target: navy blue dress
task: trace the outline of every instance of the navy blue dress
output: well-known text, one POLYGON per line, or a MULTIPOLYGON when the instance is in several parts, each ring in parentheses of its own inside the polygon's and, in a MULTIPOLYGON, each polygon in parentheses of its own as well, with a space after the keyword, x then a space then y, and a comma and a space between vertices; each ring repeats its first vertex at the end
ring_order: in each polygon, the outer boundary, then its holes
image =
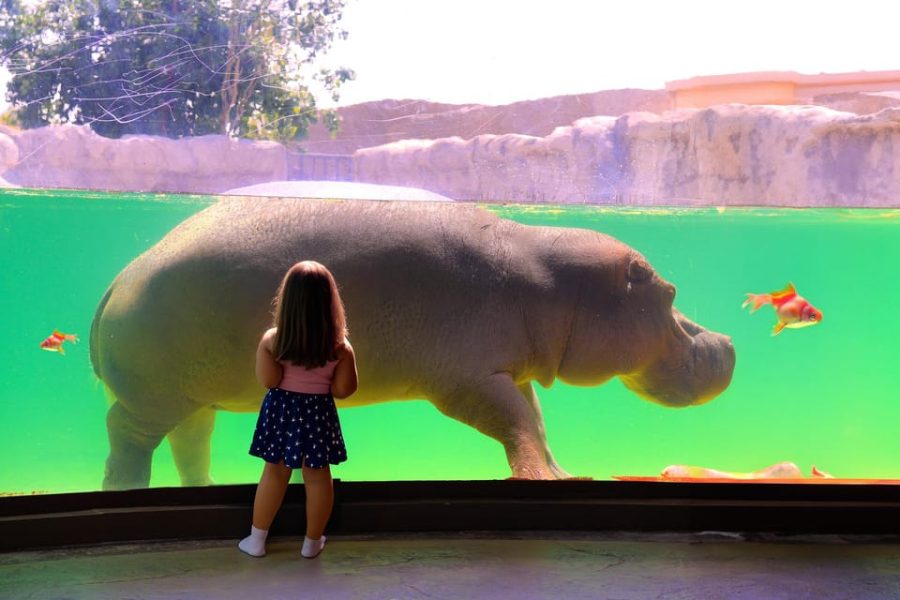
POLYGON ((275 465, 282 461, 285 466, 295 469, 305 465, 314 468, 322 468, 329 464, 335 465, 345 461, 347 456, 337 411, 332 394, 313 394, 289 391, 279 388, 271 388, 263 400, 249 453, 275 465))

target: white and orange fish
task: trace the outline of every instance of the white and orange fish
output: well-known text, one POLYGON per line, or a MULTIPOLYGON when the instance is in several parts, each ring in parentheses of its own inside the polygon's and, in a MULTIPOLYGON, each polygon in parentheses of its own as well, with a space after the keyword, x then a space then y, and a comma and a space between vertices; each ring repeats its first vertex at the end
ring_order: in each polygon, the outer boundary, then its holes
POLYGON ((787 287, 781 291, 764 294, 747 293, 747 299, 742 303, 742 308, 751 305, 750 312, 754 312, 765 304, 772 304, 775 310, 778 321, 774 327, 772 335, 777 335, 785 328, 799 328, 817 324, 822 320, 823 315, 821 311, 813 306, 804 298, 797 294, 796 290, 792 283, 788 283, 787 287))
POLYGON ((63 355, 65 354, 63 346, 64 342, 77 343, 78 339, 77 335, 63 333, 55 329, 52 334, 42 341, 39 346, 44 350, 53 352, 57 352, 63 355))

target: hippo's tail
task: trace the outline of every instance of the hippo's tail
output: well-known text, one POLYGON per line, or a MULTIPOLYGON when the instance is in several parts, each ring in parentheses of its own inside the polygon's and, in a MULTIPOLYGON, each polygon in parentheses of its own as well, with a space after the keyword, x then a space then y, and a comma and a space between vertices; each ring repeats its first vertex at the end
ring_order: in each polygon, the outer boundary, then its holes
POLYGON ((91 327, 90 338, 90 357, 93 369, 97 377, 102 380, 103 378, 100 370, 99 349, 99 323, 103 312, 108 302, 112 292, 112 285, 110 285, 101 299, 95 313, 91 327))

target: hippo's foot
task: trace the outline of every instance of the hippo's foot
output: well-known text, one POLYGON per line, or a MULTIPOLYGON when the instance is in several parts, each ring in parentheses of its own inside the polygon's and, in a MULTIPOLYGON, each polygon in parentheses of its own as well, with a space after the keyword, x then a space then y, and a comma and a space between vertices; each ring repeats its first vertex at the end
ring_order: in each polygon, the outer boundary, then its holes
POLYGON ((513 468, 512 474, 508 479, 517 480, 553 480, 557 478, 553 472, 544 464, 539 463, 523 464, 520 463, 513 468))
POLYGON ((554 479, 563 480, 592 480, 592 477, 584 476, 575 476, 561 468, 550 453, 549 448, 546 448, 545 457, 554 479))
MULTIPOLYGON (((507 479, 514 480, 591 480, 594 478, 574 476, 562 469, 556 464, 551 455, 548 460, 522 458, 510 459, 510 464, 513 465, 513 474, 507 479)), ((520 450, 518 456, 527 456, 528 452, 522 450, 523 444, 519 444, 520 450)))
POLYGON ((535 465, 531 467, 525 466, 514 470, 512 475, 505 479, 510 480, 554 480, 558 481, 571 480, 593 480, 593 477, 581 476, 573 476, 564 471, 558 472, 553 469, 544 469, 539 465, 535 465))
MULTIPOLYGON (((209 436, 204 437, 206 452, 198 452, 198 457, 188 456, 191 449, 204 446, 196 441, 188 444, 188 436, 207 430, 211 431, 210 415, 191 413, 157 415, 137 414, 125 407, 121 401, 116 401, 107 412, 107 425, 110 447, 102 490, 116 490, 146 488, 150 483, 152 455, 164 436, 171 433, 172 446, 178 468, 183 480, 192 485, 208 485, 212 483, 208 477, 209 457, 209 436)), ((144 402, 138 405, 158 406, 163 403, 144 402)), ((203 409, 211 413, 211 409, 203 409)))
POLYGON ((546 480, 562 479, 572 477, 558 466, 550 453, 546 440, 540 408, 530 383, 518 387, 508 373, 496 373, 467 388, 457 388, 452 396, 433 398, 434 405, 444 414, 468 425, 503 444, 511 471, 511 479, 546 480))
POLYGON ((110 439, 111 450, 106 462, 102 490, 106 491, 148 488, 150 481, 153 449, 133 444, 124 443, 120 440, 114 440, 111 434, 110 439))
MULTIPOLYGON (((534 414, 534 421, 537 428, 537 432, 543 448, 543 460, 550 472, 550 477, 537 477, 540 479, 557 479, 561 480, 574 478, 558 464, 553 456, 546 438, 546 432, 540 404, 532 382, 528 382, 517 386, 519 392, 531 408, 534 414)), ((520 477, 513 476, 512 479, 520 479, 520 477)), ((531 479, 535 479, 535 477, 525 477, 531 479)))
POLYGON ((107 460, 102 488, 103 491, 110 491, 144 488, 149 487, 152 452, 144 454, 132 453, 128 456, 124 456, 120 453, 116 456, 111 455, 107 460))
POLYGON ((195 479, 191 478, 185 478, 183 475, 181 478, 181 485, 185 487, 206 487, 210 486, 215 485, 215 481, 209 476, 202 478, 195 479))

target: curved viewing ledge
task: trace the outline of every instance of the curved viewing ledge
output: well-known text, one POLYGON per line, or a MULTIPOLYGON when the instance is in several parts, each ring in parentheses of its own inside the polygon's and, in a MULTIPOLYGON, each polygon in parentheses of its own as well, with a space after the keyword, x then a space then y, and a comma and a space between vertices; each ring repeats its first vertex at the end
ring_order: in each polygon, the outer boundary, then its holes
MULTIPOLYGON (((336 502, 328 532, 335 534, 468 531, 630 531, 653 532, 727 531, 787 534, 900 534, 900 522, 895 518, 900 508, 900 486, 748 483, 735 484, 586 481, 450 481, 344 482, 335 480, 336 502)), ((102 492, 0 497, 0 552, 64 546, 180 539, 239 539, 249 524, 255 484, 194 488, 162 488, 116 492, 102 492)), ((305 524, 303 487, 292 484, 272 530, 274 535, 301 535, 305 524)))

